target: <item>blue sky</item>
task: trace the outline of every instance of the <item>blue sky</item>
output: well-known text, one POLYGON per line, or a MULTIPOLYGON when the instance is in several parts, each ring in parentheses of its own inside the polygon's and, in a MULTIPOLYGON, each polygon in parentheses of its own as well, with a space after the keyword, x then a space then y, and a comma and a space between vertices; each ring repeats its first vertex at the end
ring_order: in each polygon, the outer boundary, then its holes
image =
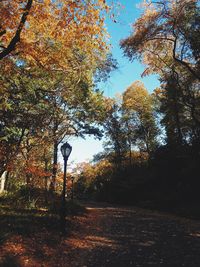
POLYGON ((119 64, 119 69, 113 73, 111 79, 105 84, 103 88, 105 95, 112 97, 117 93, 122 92, 135 80, 142 80, 149 91, 153 91, 159 84, 157 77, 153 75, 143 78, 141 78, 141 75, 144 70, 144 66, 137 61, 131 62, 127 58, 123 56, 123 52, 119 45, 121 39, 128 37, 132 31, 132 25, 135 21, 141 14, 141 9, 137 8, 138 4, 142 1, 136 0, 121 0, 120 3, 125 8, 121 8, 119 16, 116 19, 117 23, 112 22, 109 18, 107 21, 107 28, 111 38, 112 52, 114 58, 116 58, 119 64))
MULTIPOLYGON (((107 25, 107 29, 110 35, 110 40, 112 47, 112 53, 114 58, 117 59, 119 65, 119 69, 111 74, 111 78, 104 84, 101 84, 101 88, 106 96, 113 97, 118 93, 122 93, 130 84, 136 80, 140 80, 144 82, 146 88, 151 92, 160 85, 157 76, 152 75, 141 79, 141 75, 144 70, 144 66, 137 61, 131 62, 125 57, 123 55, 123 51, 120 49, 119 44, 120 40, 127 37, 131 32, 131 26, 134 21, 138 18, 142 11, 136 7, 140 1, 138 0, 121 0, 120 3, 125 8, 120 8, 120 14, 116 18, 117 23, 114 23, 111 19, 107 19, 106 23, 107 25)), ((73 148, 72 153, 70 157, 70 162, 76 163, 91 160, 93 155, 103 150, 102 145, 102 141, 96 140, 92 137, 86 137, 86 139, 75 138, 70 140, 69 141, 73 148)))

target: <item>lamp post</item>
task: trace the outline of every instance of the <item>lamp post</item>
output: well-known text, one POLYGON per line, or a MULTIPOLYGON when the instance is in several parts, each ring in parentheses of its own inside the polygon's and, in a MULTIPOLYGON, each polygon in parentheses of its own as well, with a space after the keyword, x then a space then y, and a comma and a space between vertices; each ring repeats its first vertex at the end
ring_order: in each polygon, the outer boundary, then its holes
POLYGON ((66 184, 67 180, 66 176, 67 166, 67 161, 72 150, 72 148, 66 141, 61 147, 61 151, 64 161, 64 170, 63 187, 62 194, 61 211, 60 216, 61 230, 64 235, 66 232, 66 219, 65 221, 66 213, 66 196, 67 186, 66 184))

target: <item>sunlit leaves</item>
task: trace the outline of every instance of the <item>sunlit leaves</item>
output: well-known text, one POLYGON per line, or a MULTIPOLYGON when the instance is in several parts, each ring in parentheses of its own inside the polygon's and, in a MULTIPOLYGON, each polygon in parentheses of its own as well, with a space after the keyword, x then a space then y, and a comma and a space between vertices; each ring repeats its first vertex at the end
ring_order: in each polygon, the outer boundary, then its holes
MULTIPOLYGON (((84 54, 87 60, 88 68, 90 64, 96 64, 104 55, 108 48, 106 42, 106 32, 104 28, 104 14, 108 8, 104 1, 83 1, 75 2, 71 0, 49 1, 33 1, 27 20, 20 35, 20 40, 10 54, 12 56, 19 56, 32 64, 37 64, 51 70, 62 69, 62 70, 71 71, 70 59, 76 50, 81 54, 84 54)), ((0 27, 1 33, 1 52, 7 47, 16 31, 20 20, 24 11, 24 7, 27 1, 3 1, 1 4, 1 23, 0 27)))
POLYGON ((142 150, 143 150, 149 154, 154 150, 157 142, 156 138, 158 134, 158 127, 156 126, 156 122, 154 114, 154 110, 153 99, 144 86, 142 82, 138 81, 129 86, 123 94, 123 102, 122 106, 123 110, 123 114, 127 131, 128 138, 130 145, 137 146, 142 150))
POLYGON ((198 49, 191 36, 196 36, 197 32, 199 32, 199 7, 196 0, 189 0, 179 1, 170 0, 166 1, 144 1, 144 12, 133 25, 133 33, 127 38, 122 41, 121 44, 125 54, 131 59, 140 58, 147 65, 147 69, 143 74, 158 73, 161 75, 167 70, 178 67, 187 71, 195 77, 199 79, 198 60, 195 55, 198 54, 198 49))

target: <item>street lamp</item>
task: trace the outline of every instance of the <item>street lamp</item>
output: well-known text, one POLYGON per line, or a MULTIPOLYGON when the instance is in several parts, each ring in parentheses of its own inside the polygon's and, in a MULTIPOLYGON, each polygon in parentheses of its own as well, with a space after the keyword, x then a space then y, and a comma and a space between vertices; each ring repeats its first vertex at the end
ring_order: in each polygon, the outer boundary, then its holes
POLYGON ((66 141, 61 147, 61 151, 64 161, 64 170, 63 187, 62 194, 61 211, 60 217, 61 227, 62 233, 65 234, 66 222, 65 218, 66 216, 66 183, 67 182, 66 175, 67 165, 67 161, 72 150, 72 148, 66 141))

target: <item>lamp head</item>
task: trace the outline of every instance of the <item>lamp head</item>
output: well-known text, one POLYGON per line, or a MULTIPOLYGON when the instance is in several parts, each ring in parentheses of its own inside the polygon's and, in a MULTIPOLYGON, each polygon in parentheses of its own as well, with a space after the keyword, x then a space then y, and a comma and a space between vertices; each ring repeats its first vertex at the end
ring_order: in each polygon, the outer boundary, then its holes
POLYGON ((61 152, 64 159, 68 159, 69 155, 70 155, 72 150, 72 146, 70 145, 66 142, 67 143, 64 143, 61 147, 61 152))

